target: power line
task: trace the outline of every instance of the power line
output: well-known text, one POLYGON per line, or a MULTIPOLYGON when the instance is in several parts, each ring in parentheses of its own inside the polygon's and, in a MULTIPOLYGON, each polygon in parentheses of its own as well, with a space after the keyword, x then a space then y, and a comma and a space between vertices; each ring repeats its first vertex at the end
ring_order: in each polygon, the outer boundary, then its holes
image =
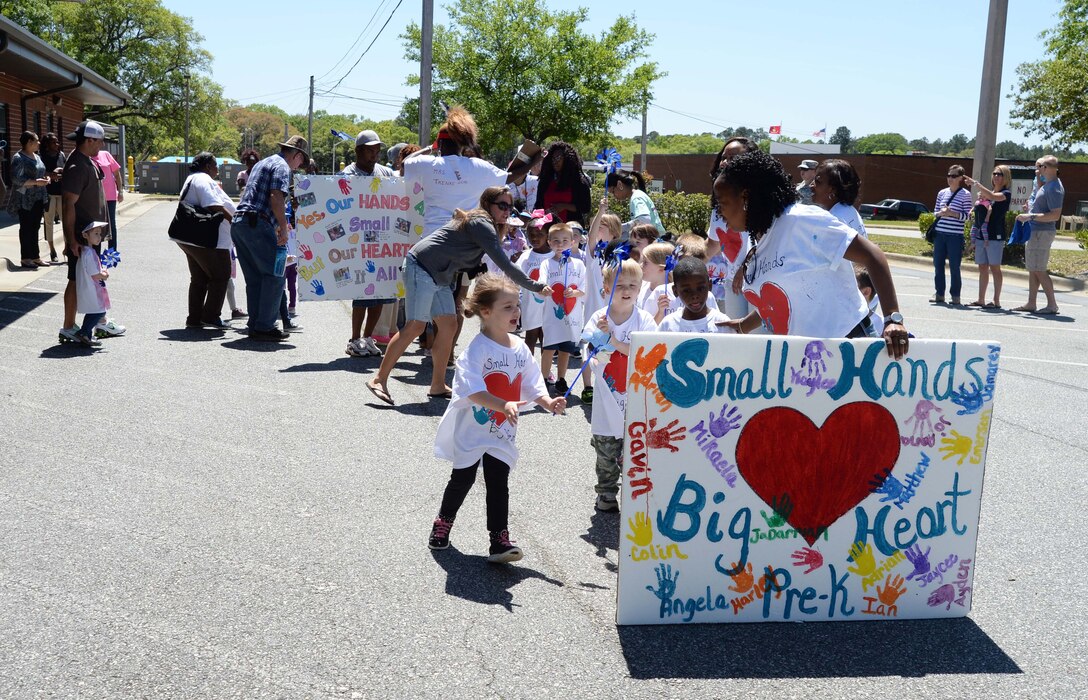
POLYGON ((352 66, 336 83, 330 90, 334 90, 338 88, 343 81, 358 65, 362 59, 369 51, 388 25, 391 20, 401 5, 404 0, 398 0, 398 3, 370 43, 352 66))
POLYGON ((281 95, 307 90, 307 88, 295 88, 291 89, 257 95, 235 99, 239 102, 265 97, 281 95))
POLYGON ((382 9, 390 0, 383 0, 377 6, 370 19, 357 36, 353 42, 337 62, 324 74, 318 78, 318 82, 331 73, 349 56, 352 51, 360 42, 365 34, 372 25, 374 20, 382 9))

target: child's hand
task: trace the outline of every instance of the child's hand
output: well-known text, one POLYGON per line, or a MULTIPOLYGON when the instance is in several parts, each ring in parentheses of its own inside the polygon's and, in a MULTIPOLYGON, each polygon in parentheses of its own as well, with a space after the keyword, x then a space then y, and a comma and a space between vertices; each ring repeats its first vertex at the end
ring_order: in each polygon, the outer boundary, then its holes
POLYGON ((608 201, 607 190, 599 203, 599 210, 607 211, 608 207, 608 201))
POLYGON ((514 401, 509 401, 504 404, 503 412, 507 420, 511 422, 513 425, 517 425, 519 414, 519 403, 514 401))
POLYGON ((610 329, 607 317, 607 315, 602 315, 598 321, 597 326, 601 331, 605 332, 610 334, 610 329))
POLYGON ((544 401, 547 408, 554 414, 561 415, 565 414, 565 410, 567 403, 564 397, 560 396, 555 398, 547 399, 544 401))
POLYGON ((738 270, 732 281, 731 287, 733 294, 740 294, 743 288, 744 278, 747 265, 743 264, 738 270))
POLYGON ((573 288, 567 288, 564 293, 564 296, 568 298, 577 297, 581 297, 585 296, 585 291, 573 288))
POLYGON ((667 293, 661 293, 658 297, 657 301, 658 311, 663 311, 667 310, 670 304, 667 293))

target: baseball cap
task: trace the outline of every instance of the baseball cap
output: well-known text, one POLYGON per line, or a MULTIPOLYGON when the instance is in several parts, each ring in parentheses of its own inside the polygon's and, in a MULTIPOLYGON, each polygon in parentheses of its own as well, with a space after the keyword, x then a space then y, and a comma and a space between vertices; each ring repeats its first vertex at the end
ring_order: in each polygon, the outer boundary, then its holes
POLYGON ((360 132, 356 138, 355 145, 359 146, 384 145, 376 132, 372 130, 365 130, 360 132))
POLYGON ((67 139, 88 138, 99 139, 103 139, 105 135, 103 127, 98 123, 92 120, 86 120, 77 125, 75 130, 66 136, 67 139))
POLYGON ((818 162, 814 160, 807 159, 802 161, 798 167, 801 169, 814 169, 818 167, 818 162))

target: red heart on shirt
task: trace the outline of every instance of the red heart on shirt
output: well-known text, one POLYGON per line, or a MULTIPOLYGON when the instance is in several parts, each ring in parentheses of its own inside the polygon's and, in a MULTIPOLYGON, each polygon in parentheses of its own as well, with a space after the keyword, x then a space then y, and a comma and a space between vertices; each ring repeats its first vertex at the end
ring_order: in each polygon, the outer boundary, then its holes
POLYGON ((788 332, 791 314, 789 299, 783 290, 775 284, 767 282, 761 285, 759 295, 751 290, 744 290, 744 296, 752 305, 756 307, 760 316, 767 325, 773 334, 783 335, 788 332))
POLYGON ((731 263, 736 261, 738 255, 742 247, 743 241, 740 233, 731 229, 724 230, 717 226, 715 230, 719 240, 723 254, 731 263))
POLYGON ((627 384, 628 356, 618 351, 613 351, 609 361, 603 370, 603 376, 607 384, 610 384, 612 390, 617 393, 626 393, 627 384))
MULTIPOLYGON (((556 283, 552 285, 552 300, 558 306, 563 307, 566 315, 569 315, 577 303, 577 297, 566 297, 564 285, 560 283, 556 283)), ((577 284, 572 284, 569 288, 572 290, 578 290, 577 284)))
POLYGON ((839 407, 818 427, 805 415, 792 408, 776 407, 757 412, 743 427, 736 446, 736 466, 747 483, 767 505, 788 500, 792 507, 786 519, 810 545, 829 527, 871 493, 873 481, 878 481, 896 464, 900 451, 900 437, 895 418, 878 403, 856 402, 839 407))
MULTIPOLYGON (((511 380, 504 372, 492 372, 484 377, 484 382, 489 393, 507 402, 512 401, 517 402, 521 400, 523 374, 519 373, 511 380)), ((506 421, 506 415, 500 411, 495 411, 492 416, 496 425, 500 425, 506 421)))

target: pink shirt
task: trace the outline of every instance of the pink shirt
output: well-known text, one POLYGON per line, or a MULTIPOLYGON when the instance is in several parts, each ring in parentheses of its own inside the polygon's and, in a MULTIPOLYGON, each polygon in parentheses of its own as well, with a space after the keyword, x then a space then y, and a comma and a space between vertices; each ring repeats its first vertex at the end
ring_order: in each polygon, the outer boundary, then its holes
POLYGON ((121 169, 111 153, 104 149, 99 151, 94 160, 102 170, 104 175, 103 186, 106 201, 117 201, 118 195, 116 179, 114 174, 121 169))

